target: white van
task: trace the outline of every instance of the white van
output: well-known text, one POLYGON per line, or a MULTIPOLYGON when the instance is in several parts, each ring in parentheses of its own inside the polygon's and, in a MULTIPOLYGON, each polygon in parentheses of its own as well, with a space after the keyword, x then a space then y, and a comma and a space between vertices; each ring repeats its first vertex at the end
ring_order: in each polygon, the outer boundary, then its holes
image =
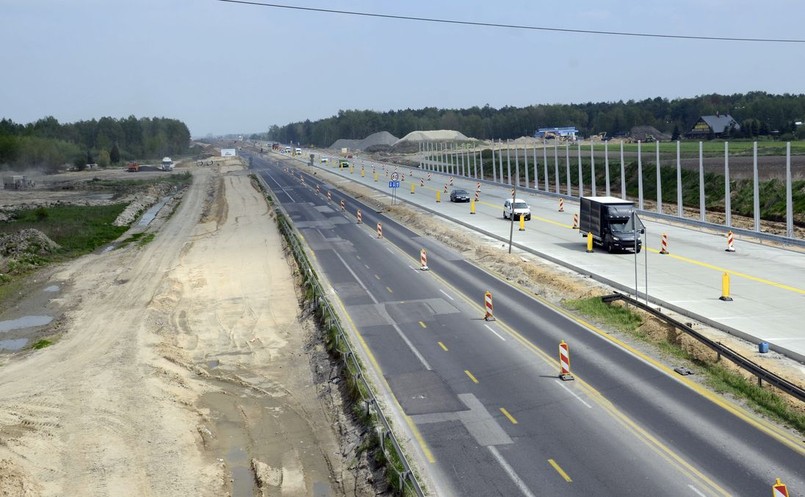
POLYGON ((294 155, 302 156, 302 149, 297 147, 296 149, 295 147, 294 155))

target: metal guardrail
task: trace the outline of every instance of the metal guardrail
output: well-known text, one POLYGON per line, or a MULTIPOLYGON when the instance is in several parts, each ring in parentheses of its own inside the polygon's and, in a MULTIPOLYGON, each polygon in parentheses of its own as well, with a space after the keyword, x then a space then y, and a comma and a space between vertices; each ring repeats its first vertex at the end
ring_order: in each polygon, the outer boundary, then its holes
MULTIPOLYGON (((326 325, 336 327, 336 341, 343 343, 347 350, 343 355, 344 364, 347 369, 354 372, 355 380, 360 382, 364 387, 363 391, 368 392, 367 406, 381 424, 377 429, 380 440, 380 446, 387 458, 386 440, 390 441, 403 470, 399 472, 399 483, 400 489, 409 488, 419 497, 426 497, 387 418, 383 413, 375 393, 363 374, 363 369, 351 344, 346 331, 338 319, 336 311, 326 297, 325 291, 309 261, 297 234, 289 221, 290 217, 279 204, 274 204, 274 209, 277 216, 280 229, 291 247, 295 258, 304 273, 305 282, 309 285, 313 292, 314 305, 322 305, 326 312, 325 317, 326 325)), ((256 175, 267 192, 271 190, 260 175, 256 175)))
POLYGON ((684 323, 664 314, 656 309, 649 306, 624 294, 616 293, 600 298, 607 303, 619 300, 623 300, 634 306, 643 310, 683 331, 717 353, 719 358, 723 356, 730 360, 738 366, 754 375, 758 380, 759 385, 764 381, 801 401, 805 402, 805 389, 781 377, 757 364, 721 343, 711 340, 684 323))

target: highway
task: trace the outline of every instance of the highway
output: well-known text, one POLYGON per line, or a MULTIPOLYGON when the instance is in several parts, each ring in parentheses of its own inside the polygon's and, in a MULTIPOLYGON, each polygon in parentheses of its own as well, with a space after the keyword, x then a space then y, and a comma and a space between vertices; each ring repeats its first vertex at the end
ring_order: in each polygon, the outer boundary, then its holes
POLYGON ((778 476, 792 489, 805 489, 805 444, 786 431, 775 428, 701 388, 695 381, 674 374, 668 367, 629 349, 601 331, 498 279, 462 258, 460 254, 400 225, 288 163, 252 156, 252 166, 265 180, 306 241, 333 292, 331 298, 342 307, 393 400, 389 403, 404 412, 406 423, 400 428, 410 435, 434 495, 462 495, 763 495, 778 476), (562 339, 569 343, 574 381, 558 380, 558 344, 562 339), (488 289, 495 297, 495 321, 483 320, 482 296, 488 289), (429 271, 419 270, 419 249, 427 249, 429 271), (354 212, 362 208, 363 224, 356 224, 354 212), (377 221, 383 224, 383 239, 374 232, 377 221), (344 200, 347 212, 341 212, 339 201, 344 200))
MULTIPOLYGON (((514 246, 593 278, 622 291, 645 296, 647 279, 649 300, 667 310, 743 338, 752 343, 767 342, 772 349, 805 364, 805 337, 801 325, 801 306, 805 292, 805 258, 802 252, 766 242, 759 244, 738 236, 735 242, 736 252, 727 252, 724 234, 654 219, 651 213, 642 213, 642 219, 647 227, 647 251, 636 258, 631 253, 609 254, 598 248, 593 254, 586 254, 584 241, 572 226, 573 213, 578 214, 578 202, 565 198, 564 212, 558 212, 558 197, 527 189, 518 189, 518 196, 529 202, 533 215, 524 232, 514 231, 514 246), (723 273, 730 274, 730 302, 721 301, 723 273), (659 255, 661 233, 667 233, 670 254, 659 255)), ((386 165, 355 159, 355 170, 320 167, 349 181, 376 189, 379 198, 388 199, 387 174, 393 167, 406 175, 398 194, 400 200, 431 212, 435 216, 461 224, 489 237, 508 240, 509 224, 501 219, 503 200, 510 195, 511 187, 483 181, 476 215, 470 215, 468 204, 451 204, 446 195, 440 204, 435 201, 436 190, 441 192, 451 176, 433 173, 431 181, 426 180, 427 174, 411 168, 386 165), (372 167, 377 167, 378 181, 373 181, 372 167), (413 182, 417 193, 408 193, 413 182), (363 177, 359 172, 362 165, 366 170, 363 177)), ((477 180, 453 176, 454 185, 473 193, 476 188, 477 180)), ((321 165, 315 162, 313 170, 321 165)))

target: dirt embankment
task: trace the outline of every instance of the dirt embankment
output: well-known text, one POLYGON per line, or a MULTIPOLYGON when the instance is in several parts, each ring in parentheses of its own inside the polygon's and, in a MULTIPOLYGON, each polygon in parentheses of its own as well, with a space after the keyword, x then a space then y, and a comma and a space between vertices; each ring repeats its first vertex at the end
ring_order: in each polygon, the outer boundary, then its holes
POLYGON ((190 168, 195 178, 175 212, 161 213, 148 229, 158 233, 149 244, 89 255, 43 274, 31 296, 46 286, 60 289, 40 310, 23 299, 12 311, 20 314, 54 313, 56 324, 35 331, 54 340, 53 346, 0 357, 0 495, 31 497, 57 495, 193 495, 198 496, 243 495, 375 495, 366 461, 354 452, 361 437, 344 412, 339 393, 331 381, 335 374, 316 336, 315 326, 298 304, 296 278, 264 199, 255 189, 240 162, 218 162, 214 167, 190 168))

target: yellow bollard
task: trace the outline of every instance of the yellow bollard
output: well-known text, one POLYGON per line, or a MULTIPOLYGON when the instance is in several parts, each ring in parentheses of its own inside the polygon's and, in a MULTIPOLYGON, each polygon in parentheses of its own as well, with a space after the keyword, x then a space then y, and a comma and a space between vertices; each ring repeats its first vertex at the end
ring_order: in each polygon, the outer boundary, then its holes
POLYGON ((361 169, 361 177, 365 177, 365 171, 363 167, 361 169))
POLYGON ((730 280, 729 273, 724 272, 722 276, 722 294, 719 300, 726 301, 734 301, 730 296, 730 280))
POLYGON ((410 191, 411 194, 415 194, 415 185, 412 181, 410 191))
POLYGON ((354 167, 352 166, 350 166, 349 170, 350 174, 353 174, 354 172, 354 167))
POLYGON ((522 214, 519 218, 519 231, 525 231, 525 219, 523 215, 522 214))
POLYGON ((441 192, 437 190, 436 193, 436 202, 439 203, 440 203, 441 199, 440 201, 441 196, 441 192))
POLYGON ((377 182, 378 180, 378 174, 376 171, 374 174, 374 182, 377 182))
POLYGON ((475 201, 476 200, 472 199, 470 201, 470 214, 475 214, 476 212, 475 201))
POLYGON ((586 252, 588 253, 592 253, 593 251, 593 237, 591 232, 587 232, 587 247, 586 252))

